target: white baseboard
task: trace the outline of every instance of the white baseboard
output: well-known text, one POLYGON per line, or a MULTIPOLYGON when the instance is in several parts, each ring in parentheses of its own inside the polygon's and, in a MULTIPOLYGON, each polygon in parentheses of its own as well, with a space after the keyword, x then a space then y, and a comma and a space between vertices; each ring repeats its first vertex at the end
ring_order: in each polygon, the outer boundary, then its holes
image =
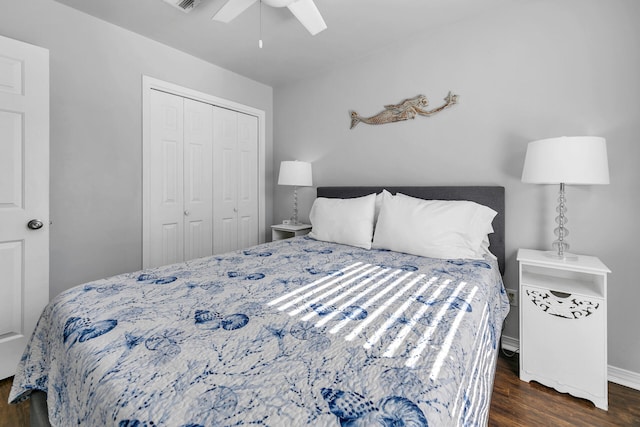
POLYGON ((609 365, 608 368, 608 381, 616 383, 640 391, 640 373, 630 371, 613 366, 609 365))
POLYGON ((508 351, 513 352, 517 352, 519 349, 519 340, 508 336, 502 335, 501 339, 502 343, 502 348, 508 351))
MULTIPOLYGON (((608 367, 608 381, 618 384, 640 391, 640 373, 630 371, 610 365, 608 367)), ((519 350, 519 340, 515 338, 503 335, 502 338, 502 348, 507 351, 514 352, 519 350)))

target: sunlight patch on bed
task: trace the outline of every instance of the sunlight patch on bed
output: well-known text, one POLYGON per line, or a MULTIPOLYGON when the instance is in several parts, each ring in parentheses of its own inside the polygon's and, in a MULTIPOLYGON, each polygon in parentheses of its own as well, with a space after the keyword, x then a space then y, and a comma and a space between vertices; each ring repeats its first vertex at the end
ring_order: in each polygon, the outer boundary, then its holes
POLYGON ((422 353, 430 342, 432 334, 437 328, 437 327, 451 305, 455 300, 458 295, 466 285, 466 282, 460 282, 452 294, 448 297, 447 301, 440 309, 436 317, 424 333, 418 342, 416 347, 412 350, 407 361, 404 363, 408 367, 414 367, 422 353))
MULTIPOLYGON (((466 312, 465 310, 461 309, 456 316, 452 326, 449 331, 445 339, 440 351, 432 368, 430 376, 432 380, 436 379, 438 375, 445 358, 448 354, 452 344, 453 339, 466 312)), ((465 303, 469 306, 478 289, 475 285, 465 300, 465 303)), ((414 366, 408 364, 411 359, 407 361, 407 366, 414 366)))
POLYGON ((309 284, 295 290, 273 300, 267 303, 267 305, 271 306, 276 304, 302 292, 315 286, 332 277, 338 276, 343 274, 349 270, 361 264, 361 262, 357 262, 340 270, 332 273, 317 280, 309 284))
MULTIPOLYGON (((382 269, 372 276, 367 278, 355 286, 351 287, 330 300, 323 303, 328 306, 332 305, 356 291, 363 287, 383 274, 389 271, 389 269, 382 269)), ((331 319, 334 315, 343 310, 351 304, 349 300, 348 302, 340 306, 337 311, 330 314, 326 316, 320 321, 315 326, 322 326, 331 319)), ((302 319, 303 321, 307 321, 319 314, 313 311, 305 315, 302 319)))
POLYGON ((392 357, 407 336, 435 301, 443 290, 444 290, 451 281, 447 280, 442 283, 425 304, 414 314, 410 320, 402 329, 395 339, 387 349, 383 355, 385 357, 392 357))
MULTIPOLYGON (((414 273, 408 272, 396 280, 379 292, 374 296, 370 299, 363 303, 358 309, 358 313, 353 314, 358 314, 381 298, 402 282, 414 273)), ((352 316, 347 316, 340 322, 331 329, 329 331, 330 333, 335 334, 346 325, 350 321, 352 316)))
POLYGON ((294 316, 305 310, 309 308, 314 304, 319 302, 327 297, 332 295, 357 280, 372 273, 381 267, 374 266, 371 268, 367 269, 360 272, 360 274, 350 279, 331 289, 317 297, 308 301, 296 309, 288 313, 292 316, 294 316))
MULTIPOLYGON (((480 324, 484 326, 476 333, 476 335, 473 348, 487 348, 488 335, 487 330, 489 326, 487 322, 488 308, 485 304, 482 314, 480 324), (482 347, 478 346, 482 345, 482 347)), ((468 374, 473 375, 478 379, 482 376, 474 374, 478 368, 479 362, 483 365, 487 364, 486 358, 487 356, 479 352, 473 361, 473 365, 468 374)), ((475 398, 475 394, 473 390, 477 390, 476 381, 470 381, 466 389, 466 395, 471 396, 473 402, 475 398)), ((457 409, 458 405, 461 400, 461 394, 465 389, 460 387, 456 396, 455 404, 453 409, 453 413, 457 413, 457 409)), ((489 358, 491 357, 489 352, 489 358)))
POLYGON ((325 289, 346 278, 349 277, 370 266, 369 264, 365 264, 358 267, 354 270, 337 277, 325 284, 321 286, 316 288, 312 288, 310 291, 303 295, 298 297, 291 301, 277 308, 282 311, 287 309, 291 307, 301 301, 325 289))
POLYGON ((344 303, 335 311, 327 315, 322 319, 316 323, 315 327, 320 327, 328 322, 334 317, 340 313, 347 308, 351 306, 376 289, 394 277, 402 271, 400 270, 394 270, 389 274, 378 281, 368 288, 360 292, 360 293, 344 303))
POLYGON ((406 285, 390 298, 383 303, 379 308, 370 315, 362 322, 349 334, 344 338, 348 341, 351 341, 359 335, 362 331, 367 326, 374 320, 383 312, 389 309, 393 303, 418 282, 426 276, 424 274, 420 274, 406 285))
POLYGON ((434 276, 425 283, 409 298, 398 308, 376 332, 372 337, 367 340, 363 347, 366 349, 370 349, 392 326, 404 313, 417 297, 423 294, 438 278, 434 276))
POLYGON ((335 324, 327 331, 333 335, 345 329, 345 341, 353 341, 360 337, 367 340, 363 343, 363 349, 372 350, 385 336, 391 336, 381 356, 392 358, 404 344, 410 333, 417 333, 419 337, 416 343, 405 344, 411 347, 403 351, 409 353, 404 365, 411 368, 416 366, 426 349, 432 342, 443 319, 453 317, 450 310, 457 309, 454 317, 432 366, 430 378, 436 379, 450 350, 455 336, 478 290, 476 285, 469 291, 467 282, 461 281, 453 288, 451 279, 440 280, 436 275, 431 277, 402 269, 394 269, 358 262, 268 302, 270 306, 276 305, 279 311, 291 310, 287 313, 293 317, 300 315, 304 323, 317 316, 321 318, 313 326, 320 328, 334 320, 335 324), (373 333, 367 336, 366 329, 370 327, 373 333), (420 329, 419 324, 426 325, 424 331, 420 329), (368 312, 369 307, 376 307, 372 312, 368 312), (466 292, 464 299, 459 296, 466 292))

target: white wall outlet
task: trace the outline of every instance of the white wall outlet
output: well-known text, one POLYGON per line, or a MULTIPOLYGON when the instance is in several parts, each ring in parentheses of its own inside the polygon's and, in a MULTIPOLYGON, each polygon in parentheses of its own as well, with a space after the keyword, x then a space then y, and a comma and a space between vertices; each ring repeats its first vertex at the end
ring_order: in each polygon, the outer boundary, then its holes
POLYGON ((510 289, 506 289, 507 297, 508 295, 510 305, 516 307, 514 306, 518 306, 518 291, 516 290, 510 289))

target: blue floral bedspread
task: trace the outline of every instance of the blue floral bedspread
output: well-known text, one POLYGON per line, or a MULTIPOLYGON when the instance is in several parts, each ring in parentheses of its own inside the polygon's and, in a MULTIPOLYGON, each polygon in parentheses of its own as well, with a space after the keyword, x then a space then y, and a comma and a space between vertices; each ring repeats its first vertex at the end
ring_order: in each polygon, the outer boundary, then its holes
POLYGON ((227 254, 117 276, 77 286, 57 296, 45 309, 17 370, 9 400, 18 401, 35 389, 46 391, 52 426, 237 426, 242 425, 291 426, 423 426, 486 425, 488 415, 501 325, 510 307, 495 260, 438 260, 385 251, 365 250, 298 237, 227 254))

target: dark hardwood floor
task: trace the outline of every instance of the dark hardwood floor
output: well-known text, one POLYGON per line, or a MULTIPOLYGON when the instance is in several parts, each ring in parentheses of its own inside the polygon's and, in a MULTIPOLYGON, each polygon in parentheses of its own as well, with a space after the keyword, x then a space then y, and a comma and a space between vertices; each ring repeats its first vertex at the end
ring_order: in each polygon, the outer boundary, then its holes
POLYGON ((8 405, 8 398, 12 383, 12 378, 7 378, 9 379, 0 380, 0 427, 28 427, 30 420, 29 411, 30 411, 28 399, 27 401, 17 405, 8 405))
POLYGON ((489 419, 489 426, 552 426, 556 427, 573 426, 603 427, 616 426, 640 426, 640 391, 609 382, 608 387, 608 396, 609 410, 605 411, 597 408, 589 401, 561 393, 535 382, 527 383, 519 380, 518 355, 508 358, 502 354, 498 359, 489 419))
MULTIPOLYGON (((501 354, 498 361, 489 419, 489 426, 551 426, 555 427, 574 426, 603 427, 616 426, 640 426, 640 392, 614 383, 609 383, 609 411, 597 409, 591 402, 560 393, 534 382, 526 383, 519 380, 518 373, 518 357, 508 358, 501 354)), ((16 405, 8 405, 7 401, 12 379, 0 380, 0 427, 29 427, 29 401, 16 405)))

